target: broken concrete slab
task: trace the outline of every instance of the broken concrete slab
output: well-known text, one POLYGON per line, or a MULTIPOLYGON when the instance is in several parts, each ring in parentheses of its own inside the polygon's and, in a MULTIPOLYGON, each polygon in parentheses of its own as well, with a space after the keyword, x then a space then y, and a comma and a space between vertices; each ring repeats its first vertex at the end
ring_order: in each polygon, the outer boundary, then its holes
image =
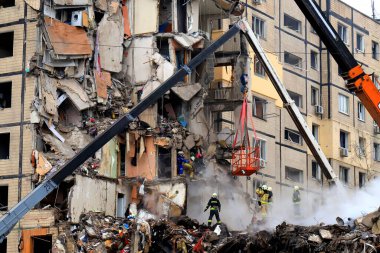
POLYGON ((38 155, 38 161, 36 169, 36 173, 37 173, 41 176, 43 176, 47 174, 52 168, 52 166, 50 162, 45 158, 41 152, 39 152, 38 155))
POLYGON ((86 58, 91 57, 92 53, 91 43, 84 29, 66 24, 55 19, 49 17, 45 17, 44 22, 42 29, 44 35, 45 41, 49 50, 53 50, 53 58, 57 59, 64 58, 64 59, 71 58, 86 58))
POLYGON ((141 96, 141 99, 144 99, 145 98, 150 94, 157 88, 162 84, 158 81, 152 80, 154 81, 148 81, 145 86, 144 84, 143 91, 143 92, 141 96))
POLYGON ((59 8, 66 7, 83 7, 92 5, 92 1, 88 0, 53 0, 54 6, 57 7, 61 7, 59 8))
POLYGON ((191 100, 202 88, 201 84, 197 83, 188 85, 176 86, 170 89, 183 100, 186 101, 186 102, 191 100))
POLYGON ((68 78, 64 79, 54 79, 57 88, 58 88, 65 92, 73 103, 76 108, 80 111, 87 109, 93 106, 93 104, 85 91, 76 79, 71 79, 68 78))
POLYGON ((108 97, 107 88, 112 86, 112 82, 110 73, 105 71, 99 72, 98 73, 95 69, 94 72, 95 80, 97 91, 97 96, 102 98, 107 99, 108 97))
POLYGON ((58 155, 62 155, 65 159, 71 158, 76 154, 68 144, 62 142, 56 138, 49 134, 42 134, 42 137, 44 141, 50 145, 52 150, 58 155))
POLYGON ((124 32, 123 21, 121 10, 118 10, 116 14, 112 16, 112 17, 117 16, 111 19, 111 17, 108 13, 105 13, 98 27, 98 44, 100 60, 100 64, 101 68, 107 71, 119 73, 122 69, 123 45, 124 32))
POLYGON ((174 36, 174 40, 184 48, 190 50, 192 50, 192 46, 197 43, 198 43, 204 39, 202 36, 195 36, 195 37, 184 34, 179 34, 174 36))
POLYGON ((188 150, 192 149, 195 145, 194 136, 192 135, 188 135, 190 136, 187 136, 183 143, 184 143, 184 144, 188 150))
POLYGON ((172 146, 172 142, 171 138, 167 137, 156 137, 154 140, 154 144, 160 147, 166 148, 170 148, 172 146))
POLYGON ((320 228, 319 233, 322 239, 329 240, 333 239, 332 238, 332 235, 330 231, 329 230, 321 229, 320 228))
POLYGON ((369 228, 373 228, 372 227, 374 224, 373 220, 379 217, 380 217, 380 213, 379 211, 375 211, 375 212, 370 213, 364 216, 362 220, 362 224, 369 228))
POLYGON ((133 18, 131 23, 132 25, 132 34, 136 35, 145 34, 158 33, 159 7, 159 0, 131 0, 133 8, 133 18), (141 10, 145 10, 142 13, 141 10))
POLYGON ((156 72, 156 76, 157 76, 159 82, 163 83, 165 81, 171 76, 174 74, 175 67, 168 61, 162 56, 158 53, 154 53, 151 59, 152 59, 154 63, 158 65, 156 72))
POLYGON ((308 241, 318 243, 316 244, 321 244, 322 242, 322 240, 320 236, 318 235, 312 234, 314 235, 310 235, 308 238, 308 241))
POLYGON ((154 36, 147 37, 138 37, 134 38, 132 42, 126 58, 125 64, 127 65, 127 80, 132 83, 136 84, 145 85, 150 79, 151 81, 156 71, 153 68, 153 63, 151 57, 154 53, 154 48, 156 48, 154 36))

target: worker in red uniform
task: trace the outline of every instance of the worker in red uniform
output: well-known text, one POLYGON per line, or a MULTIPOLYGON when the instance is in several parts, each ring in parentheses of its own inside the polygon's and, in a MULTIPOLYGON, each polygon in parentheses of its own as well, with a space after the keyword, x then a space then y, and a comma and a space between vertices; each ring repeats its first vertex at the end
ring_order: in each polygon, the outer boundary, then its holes
POLYGON ((204 211, 205 213, 210 206, 210 213, 208 221, 208 225, 210 228, 212 221, 214 214, 217 220, 217 224, 221 224, 219 213, 221 209, 221 205, 220 202, 217 197, 217 193, 213 193, 212 196, 208 202, 208 203, 204 211))

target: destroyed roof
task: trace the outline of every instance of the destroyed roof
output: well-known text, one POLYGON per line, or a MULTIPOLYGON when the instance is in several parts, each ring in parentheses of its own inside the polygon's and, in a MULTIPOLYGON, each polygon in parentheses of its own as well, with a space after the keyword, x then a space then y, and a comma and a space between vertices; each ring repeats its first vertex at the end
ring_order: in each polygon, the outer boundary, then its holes
POLYGON ((61 58, 86 58, 91 56, 92 52, 91 44, 89 39, 84 29, 66 24, 55 19, 49 17, 45 17, 44 21, 44 25, 42 27, 43 32, 45 41, 49 49, 54 51, 54 57, 58 59, 61 58))

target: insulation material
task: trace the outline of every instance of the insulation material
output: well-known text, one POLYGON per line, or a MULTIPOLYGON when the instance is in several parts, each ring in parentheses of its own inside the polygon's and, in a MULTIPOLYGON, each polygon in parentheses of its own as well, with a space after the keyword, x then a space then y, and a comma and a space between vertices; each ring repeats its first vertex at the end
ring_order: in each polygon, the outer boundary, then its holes
POLYGON ((52 168, 52 166, 48 160, 43 156, 41 152, 39 152, 38 155, 38 161, 36 169, 36 171, 39 175, 43 176, 49 172, 52 168))
POLYGON ((191 100, 202 88, 201 84, 197 83, 189 85, 177 86, 170 89, 183 100, 186 101, 186 102, 191 100))
POLYGON ((124 37, 131 37, 131 31, 129 19, 129 14, 128 7, 126 6, 122 6, 122 10, 124 25, 124 37))
POLYGON ((55 19, 47 17, 45 17, 43 27, 44 37, 49 49, 53 49, 55 55, 57 59, 60 56, 73 56, 90 57, 92 53, 91 43, 84 29, 66 24, 55 19))
POLYGON ((69 195, 69 217, 71 217, 71 222, 76 223, 80 222, 80 215, 89 211, 99 212, 103 212, 107 215, 115 215, 116 206, 115 199, 117 198, 116 193, 116 183, 104 180, 98 179, 94 179, 77 175, 75 177, 75 185, 71 189, 69 195))
POLYGON ((90 108, 92 104, 87 94, 79 83, 74 79, 53 79, 56 81, 57 87, 66 93, 76 108, 80 111, 90 108))
POLYGON ((174 74, 175 67, 168 61, 162 56, 158 53, 156 51, 152 57, 153 62, 158 65, 156 72, 157 77, 159 81, 159 82, 163 83, 165 81, 174 74))
POLYGON ((59 6, 88 6, 92 4, 92 1, 88 0, 53 0, 54 4, 54 5, 59 6))
POLYGON ((129 48, 127 58, 126 60, 128 68, 127 69, 127 80, 135 84, 143 84, 145 85, 148 81, 152 79, 154 72, 152 65, 151 57, 154 53, 155 44, 153 36, 148 37, 134 38, 131 45, 130 50, 129 48))
POLYGON ((123 44, 124 33, 124 29, 122 19, 123 19, 120 9, 116 15, 111 16, 106 13, 99 24, 98 30, 99 42, 99 47, 100 65, 104 70, 118 73, 122 70, 123 44))
POLYGON ((96 84, 98 98, 99 97, 106 99, 107 99, 108 95, 107 92, 107 87, 111 87, 112 86, 112 82, 110 73, 105 71, 101 72, 94 71, 95 80, 96 84))
POLYGON ((100 166, 98 170, 100 175, 101 175, 112 178, 117 178, 118 166, 117 167, 118 155, 118 143, 116 139, 117 138, 113 138, 106 144, 105 144, 101 150, 101 162, 100 166))
POLYGON ((133 7, 134 5, 134 13, 133 17, 134 19, 132 23, 133 25, 133 34, 135 35, 153 33, 157 33, 158 31, 159 4, 159 0, 133 0, 134 2, 133 7))
MULTIPOLYGON (((140 158, 138 156, 138 150, 133 152, 128 154, 130 155, 126 158, 126 177, 143 177, 147 180, 153 180, 156 176, 156 148, 154 144, 154 138, 146 135, 145 140, 145 148, 146 150, 140 158), (137 155, 137 161, 135 166, 132 163, 133 158, 137 155), (133 155, 133 157, 130 156, 133 155)), ((139 142, 130 141, 131 150, 134 149, 139 142)), ((132 136, 132 141, 136 139, 132 136)))

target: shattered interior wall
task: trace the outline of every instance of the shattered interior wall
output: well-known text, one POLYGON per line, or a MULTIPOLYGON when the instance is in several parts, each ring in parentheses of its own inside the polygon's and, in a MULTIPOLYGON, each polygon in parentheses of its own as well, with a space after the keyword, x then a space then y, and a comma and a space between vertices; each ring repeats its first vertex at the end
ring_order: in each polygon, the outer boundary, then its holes
POLYGON ((113 182, 109 180, 94 179, 76 174, 75 179, 75 185, 71 189, 69 196, 69 210, 68 215, 73 223, 78 223, 80 219, 80 215, 90 211, 103 212, 107 215, 115 215, 117 194, 116 188, 117 186, 116 182, 113 182))

